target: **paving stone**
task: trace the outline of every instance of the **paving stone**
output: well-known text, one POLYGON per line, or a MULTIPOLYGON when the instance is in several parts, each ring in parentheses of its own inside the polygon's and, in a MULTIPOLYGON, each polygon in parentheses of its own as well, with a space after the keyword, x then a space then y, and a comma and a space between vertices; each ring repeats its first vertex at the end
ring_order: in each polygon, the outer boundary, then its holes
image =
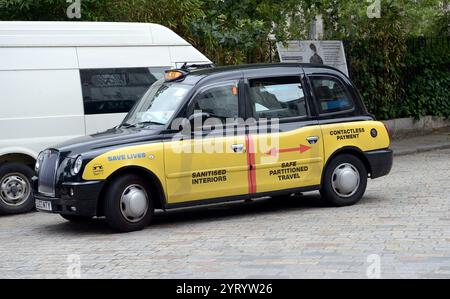
POLYGON ((79 257, 81 278, 366 278, 366 272, 373 262, 370 257, 379 257, 381 278, 450 278, 450 148, 396 157, 393 170, 389 176, 369 181, 366 195, 360 203, 352 207, 330 208, 319 202, 318 193, 308 193, 302 197, 280 202, 263 199, 245 203, 233 203, 220 207, 206 207, 157 213, 154 224, 142 231, 126 234, 112 234, 102 218, 85 224, 70 224, 57 215, 38 213, 0 217, 0 278, 63 278, 78 265, 69 265, 70 257, 79 257))

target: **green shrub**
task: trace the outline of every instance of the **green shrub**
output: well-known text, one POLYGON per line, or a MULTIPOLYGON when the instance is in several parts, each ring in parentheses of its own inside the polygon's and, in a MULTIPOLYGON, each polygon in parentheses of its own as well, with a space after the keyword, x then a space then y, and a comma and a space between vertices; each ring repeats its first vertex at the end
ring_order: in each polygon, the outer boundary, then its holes
POLYGON ((412 75, 408 76, 405 90, 406 104, 402 113, 407 116, 413 116, 417 118, 424 115, 435 115, 450 118, 450 112, 450 50, 448 38, 436 38, 423 41, 429 42, 424 46, 417 49, 414 47, 410 48, 406 56, 407 72, 412 71, 412 75))
POLYGON ((345 43, 349 63, 350 75, 355 84, 361 92, 368 110, 380 119, 386 119, 404 117, 411 117, 419 118, 425 115, 432 115, 450 118, 450 49, 448 37, 439 37, 437 38, 415 38, 407 40, 394 40, 377 38, 353 40, 345 43))

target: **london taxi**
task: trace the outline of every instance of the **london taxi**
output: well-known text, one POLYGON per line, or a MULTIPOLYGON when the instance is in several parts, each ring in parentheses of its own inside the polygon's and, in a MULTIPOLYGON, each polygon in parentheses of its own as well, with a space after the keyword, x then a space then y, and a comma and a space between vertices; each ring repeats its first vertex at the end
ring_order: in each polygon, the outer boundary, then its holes
POLYGON ((155 83, 129 113, 121 125, 105 132, 73 140, 43 151, 36 162, 37 177, 33 179, 37 210, 57 213, 67 220, 76 222, 104 216, 109 226, 118 231, 124 232, 142 229, 150 223, 155 209, 165 210, 190 206, 242 200, 266 196, 277 196, 316 190, 320 191, 322 198, 334 206, 353 205, 361 199, 365 191, 368 178, 374 179, 390 173, 393 159, 388 132, 384 125, 368 113, 357 90, 348 78, 338 70, 322 65, 300 64, 270 64, 200 69, 185 67, 181 69, 168 71, 165 77, 155 83), (259 128, 269 123, 277 123, 266 131, 259 128), (270 138, 271 142, 265 147, 258 145, 270 138), (206 125, 210 118, 215 120, 212 125, 206 125), (205 150, 208 146, 217 149, 212 151, 205 150), (243 124, 240 120, 253 120, 243 124))

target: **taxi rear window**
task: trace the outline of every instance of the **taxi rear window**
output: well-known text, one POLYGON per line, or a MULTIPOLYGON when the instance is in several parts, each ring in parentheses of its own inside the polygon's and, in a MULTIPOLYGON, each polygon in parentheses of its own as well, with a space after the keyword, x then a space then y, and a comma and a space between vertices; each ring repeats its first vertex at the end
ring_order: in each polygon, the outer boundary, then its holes
POLYGON ((326 76, 319 77, 313 76, 315 77, 310 78, 313 86, 315 96, 318 102, 319 109, 321 114, 334 113, 350 110, 354 108, 354 103, 351 96, 345 87, 338 79, 331 77, 324 77, 326 76))

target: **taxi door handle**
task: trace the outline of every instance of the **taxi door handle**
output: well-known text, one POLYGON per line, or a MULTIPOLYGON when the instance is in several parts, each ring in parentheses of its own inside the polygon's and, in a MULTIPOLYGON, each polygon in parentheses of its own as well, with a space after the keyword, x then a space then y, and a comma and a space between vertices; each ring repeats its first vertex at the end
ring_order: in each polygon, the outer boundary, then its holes
POLYGON ((234 153, 240 153, 245 152, 245 148, 243 144, 235 144, 231 145, 231 148, 234 153))
POLYGON ((318 139, 319 141, 319 137, 317 136, 310 136, 305 139, 311 144, 313 144, 317 143, 318 139))

